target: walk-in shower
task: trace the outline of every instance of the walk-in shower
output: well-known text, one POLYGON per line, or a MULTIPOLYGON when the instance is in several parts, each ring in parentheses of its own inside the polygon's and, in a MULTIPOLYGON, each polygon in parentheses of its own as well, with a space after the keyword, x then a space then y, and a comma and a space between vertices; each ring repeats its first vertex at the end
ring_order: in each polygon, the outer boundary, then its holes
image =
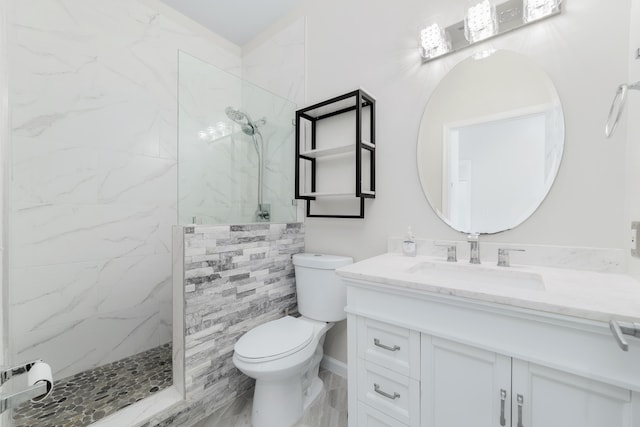
POLYGON ((291 102, 181 51, 179 58, 179 133, 178 156, 179 223, 184 224, 230 224, 264 222, 290 222, 296 220, 296 209, 294 205, 294 127, 291 123, 297 106, 291 102))
POLYGON ((232 107, 226 107, 225 112, 228 117, 240 126, 243 133, 251 137, 258 159, 258 177, 257 182, 258 192, 257 199, 256 220, 259 222, 266 222, 270 221, 270 205, 263 202, 263 188, 264 162, 264 139, 258 127, 266 124, 266 117, 254 122, 247 113, 232 107))

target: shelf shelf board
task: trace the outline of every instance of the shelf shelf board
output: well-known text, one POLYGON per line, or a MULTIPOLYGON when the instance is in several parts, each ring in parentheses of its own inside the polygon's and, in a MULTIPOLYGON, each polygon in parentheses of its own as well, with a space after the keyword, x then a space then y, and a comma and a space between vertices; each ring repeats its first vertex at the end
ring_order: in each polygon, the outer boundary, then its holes
MULTIPOLYGON (((353 144, 329 148, 323 149, 310 150, 300 153, 300 156, 310 158, 316 158, 337 155, 353 153, 355 152, 353 144)), ((365 147, 371 149, 375 149, 375 145, 367 141, 363 140, 361 144, 365 147)))
MULTIPOLYGON (((355 192, 311 192, 307 193, 301 193, 300 196, 305 197, 356 197, 355 192)), ((375 191, 362 191, 362 195, 375 196, 375 191)))
POLYGON ((301 116, 309 120, 320 120, 354 110, 357 108, 357 103, 358 95, 361 95, 361 107, 366 107, 375 104, 375 99, 362 90, 360 89, 322 102, 300 110, 298 110, 301 116))

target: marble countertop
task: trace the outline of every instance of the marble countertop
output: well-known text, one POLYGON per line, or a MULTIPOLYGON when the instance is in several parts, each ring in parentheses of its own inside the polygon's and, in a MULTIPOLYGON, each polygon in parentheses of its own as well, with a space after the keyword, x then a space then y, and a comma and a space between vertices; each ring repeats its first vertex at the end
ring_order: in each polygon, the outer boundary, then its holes
POLYGON ((598 321, 620 320, 640 322, 640 282, 625 274, 588 271, 514 264, 510 267, 498 267, 493 264, 471 265, 466 262, 448 263, 441 258, 426 256, 408 257, 394 253, 387 253, 340 268, 336 271, 342 277, 411 290, 459 297, 598 321), (463 280, 448 279, 462 272, 463 280))

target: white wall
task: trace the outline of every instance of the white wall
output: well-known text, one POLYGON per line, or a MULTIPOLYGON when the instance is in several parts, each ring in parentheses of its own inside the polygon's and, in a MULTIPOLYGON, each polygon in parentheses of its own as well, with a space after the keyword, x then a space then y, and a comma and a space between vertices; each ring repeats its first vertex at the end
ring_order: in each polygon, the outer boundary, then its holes
MULTIPOLYGON (((8 291, 6 277, 7 271, 5 261, 6 253, 5 249, 7 228, 5 224, 7 217, 5 210, 7 206, 5 202, 7 195, 6 191, 8 172, 8 160, 7 155, 9 131, 8 95, 7 76, 8 71, 7 44, 6 2, 0 0, 0 170, 0 188, 2 192, 0 199, 0 320, 0 367, 9 364, 9 356, 7 322, 8 313, 7 309, 7 299, 8 291)), ((0 426, 10 426, 9 410, 0 415, 0 426)))
MULTIPOLYGON (((387 236, 403 234, 407 225, 412 225, 418 237, 463 240, 464 236, 451 230, 439 220, 429 206, 420 188, 415 157, 419 121, 431 92, 444 75, 457 63, 471 54, 474 49, 469 49, 425 65, 420 62, 417 46, 418 29, 434 15, 441 15, 448 24, 461 18, 464 1, 439 0, 433 1, 403 0, 391 3, 383 0, 329 0, 322 2, 308 2, 302 11, 307 17, 307 105, 361 87, 371 92, 377 99, 377 198, 367 205, 366 220, 307 219, 307 250, 352 255, 358 260, 384 252, 387 236)), ((621 248, 627 238, 624 231, 626 128, 622 126, 612 141, 605 141, 602 130, 610 98, 616 86, 628 76, 629 0, 620 1, 613 9, 608 3, 595 0, 584 0, 579 2, 568 2, 562 15, 498 38, 489 44, 498 49, 509 49, 527 55, 547 72, 556 86, 564 108, 566 131, 565 153, 556 182, 539 210, 523 224, 514 230, 480 239, 485 241, 621 248)), ((329 336, 326 348, 328 355, 346 361, 344 325, 338 325, 329 336)))
MULTIPOLYGON (((640 113, 640 92, 630 91, 628 98, 626 113, 621 120, 621 128, 628 128, 628 137, 626 141, 626 203, 624 227, 625 235, 625 250, 629 247, 630 236, 629 234, 631 221, 640 221, 640 121, 638 117, 640 113)), ((629 61, 628 77, 618 83, 634 83, 640 80, 640 60, 636 59, 636 52, 640 45, 640 0, 631 0, 629 43, 626 55, 629 61)), ((631 257, 628 251, 629 263, 629 272, 640 281, 640 259, 631 257)), ((613 87, 609 98, 612 98, 615 90, 613 87)), ((618 144, 625 142, 619 138, 616 138, 618 144)))
POLYGON ((240 49, 207 32, 154 0, 70 0, 61 2, 46 0, 11 0, 9 33, 12 167, 10 226, 11 230, 10 325, 16 361, 39 357, 48 361, 59 378, 148 349, 171 340, 171 226, 177 223, 177 50, 182 49, 235 74, 241 73, 240 49))

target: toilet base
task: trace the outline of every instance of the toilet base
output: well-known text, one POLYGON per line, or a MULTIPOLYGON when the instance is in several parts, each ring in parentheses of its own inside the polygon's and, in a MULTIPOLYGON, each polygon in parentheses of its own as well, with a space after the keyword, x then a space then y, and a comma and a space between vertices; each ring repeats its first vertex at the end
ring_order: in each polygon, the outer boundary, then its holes
POLYGON ((255 388, 252 412, 252 427, 284 427, 291 426, 301 419, 305 411, 320 395, 323 389, 323 381, 319 378, 315 378, 305 397, 303 390, 295 385, 278 382, 266 382, 258 381, 255 388))
POLYGON ((323 390, 323 381, 318 377, 320 363, 323 355, 324 334, 320 340, 305 372, 285 379, 271 380, 257 379, 254 394, 252 413, 252 427, 286 427, 294 425, 303 415, 305 410, 316 400, 323 390))
POLYGON ((307 396, 305 396, 303 407, 303 412, 319 397, 322 391, 324 386, 323 381, 317 377, 313 380, 312 384, 307 393, 307 396))

